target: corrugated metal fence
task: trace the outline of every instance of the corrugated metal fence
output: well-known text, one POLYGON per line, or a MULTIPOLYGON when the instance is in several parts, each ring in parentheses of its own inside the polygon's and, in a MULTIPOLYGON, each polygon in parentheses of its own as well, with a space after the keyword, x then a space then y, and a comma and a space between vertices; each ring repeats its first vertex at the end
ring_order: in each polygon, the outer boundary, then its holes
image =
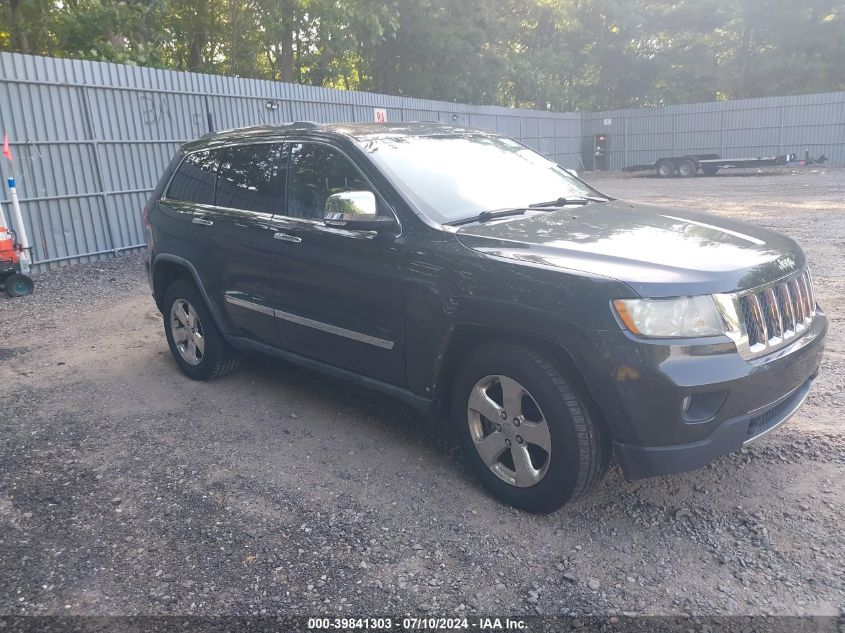
MULTIPOLYGON (((845 164, 845 93, 755 100, 602 113, 557 113, 460 104, 247 79, 187 73, 103 63, 0 53, 0 129, 8 130, 16 158, 16 176, 23 214, 40 268, 94 259, 143 246, 140 212, 149 193, 180 144, 210 131, 254 124, 307 120, 322 122, 364 122, 374 120, 375 108, 384 108, 389 121, 434 120, 501 132, 524 142, 565 167, 591 168, 593 133, 610 134, 611 170, 636 162, 649 162, 666 153, 718 152, 726 156, 797 152, 809 147, 814 155, 823 152, 836 164, 845 164)), ((8 177, 6 163, 1 161, 0 176, 8 177)), ((8 208, 5 188, 0 204, 8 208)))
POLYGON ((592 141, 595 134, 608 135, 611 170, 619 170, 628 165, 651 163, 663 156, 715 153, 727 158, 741 158, 783 155, 793 153, 803 158, 807 150, 812 157, 826 156, 832 165, 845 165, 845 92, 751 99, 732 101, 613 111, 583 114, 584 158, 585 168, 592 168, 592 141))

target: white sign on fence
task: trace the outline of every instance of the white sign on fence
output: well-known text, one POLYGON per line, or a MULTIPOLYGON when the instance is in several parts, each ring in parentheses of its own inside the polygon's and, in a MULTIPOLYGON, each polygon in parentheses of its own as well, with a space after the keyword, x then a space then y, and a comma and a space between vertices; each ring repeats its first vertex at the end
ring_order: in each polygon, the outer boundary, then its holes
POLYGON ((382 108, 374 108, 374 121, 378 123, 382 123, 387 122, 387 113, 386 109, 382 108))
POLYGON ((610 118, 604 118, 603 120, 603 124, 606 126, 608 126, 612 125, 612 119, 610 118))

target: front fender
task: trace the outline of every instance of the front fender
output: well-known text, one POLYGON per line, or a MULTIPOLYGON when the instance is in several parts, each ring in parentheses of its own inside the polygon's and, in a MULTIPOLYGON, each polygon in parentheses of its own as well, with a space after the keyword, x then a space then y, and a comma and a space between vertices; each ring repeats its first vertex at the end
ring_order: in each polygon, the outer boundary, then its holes
POLYGON ((415 260, 410 263, 405 291, 406 307, 406 373, 410 390, 423 397, 435 398, 443 382, 444 370, 456 337, 467 328, 485 332, 488 337, 502 337, 512 340, 528 337, 567 351, 576 363, 581 354, 590 354, 587 331, 620 329, 611 311, 611 299, 636 296, 631 289, 619 281, 605 277, 571 273, 489 257, 453 243, 439 253, 440 257, 429 257, 423 262, 415 260))

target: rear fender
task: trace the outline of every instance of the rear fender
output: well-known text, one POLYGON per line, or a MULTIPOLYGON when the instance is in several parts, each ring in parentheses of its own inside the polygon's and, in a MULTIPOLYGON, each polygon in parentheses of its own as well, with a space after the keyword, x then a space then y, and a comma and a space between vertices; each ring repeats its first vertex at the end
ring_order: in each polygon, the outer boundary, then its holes
POLYGON ((155 281, 161 277, 157 274, 157 270, 163 263, 172 263, 183 269, 194 283, 201 294, 210 312, 219 331, 225 335, 229 332, 225 326, 225 322, 216 304, 210 298, 193 264, 184 258, 168 253, 162 253, 155 256, 151 265, 151 278, 153 282, 153 291, 156 303, 160 311, 162 310, 162 303, 166 289, 166 285, 160 287, 155 281))

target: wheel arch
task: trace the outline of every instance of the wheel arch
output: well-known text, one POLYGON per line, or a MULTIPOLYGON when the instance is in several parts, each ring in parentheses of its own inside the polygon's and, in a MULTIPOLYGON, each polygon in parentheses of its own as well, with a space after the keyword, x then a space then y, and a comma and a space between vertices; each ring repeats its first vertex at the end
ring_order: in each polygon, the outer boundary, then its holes
POLYGON ((163 311, 163 302, 168 287, 175 281, 179 279, 184 279, 193 283, 201 294, 218 329, 225 334, 227 330, 224 326, 225 322, 207 293, 194 266, 187 260, 181 257, 167 253, 163 253, 156 256, 151 265, 153 271, 151 275, 154 299, 160 312, 163 311))
POLYGON ((573 381, 577 389, 588 399, 592 414, 609 432, 610 430, 599 402, 587 378, 578 363, 576 354, 565 344, 540 335, 500 329, 496 327, 478 324, 459 324, 453 328, 440 353, 441 361, 438 368, 436 379, 436 396, 434 409, 440 416, 448 411, 452 385, 464 358, 475 349, 483 344, 500 341, 524 346, 547 358, 569 379, 573 381))

